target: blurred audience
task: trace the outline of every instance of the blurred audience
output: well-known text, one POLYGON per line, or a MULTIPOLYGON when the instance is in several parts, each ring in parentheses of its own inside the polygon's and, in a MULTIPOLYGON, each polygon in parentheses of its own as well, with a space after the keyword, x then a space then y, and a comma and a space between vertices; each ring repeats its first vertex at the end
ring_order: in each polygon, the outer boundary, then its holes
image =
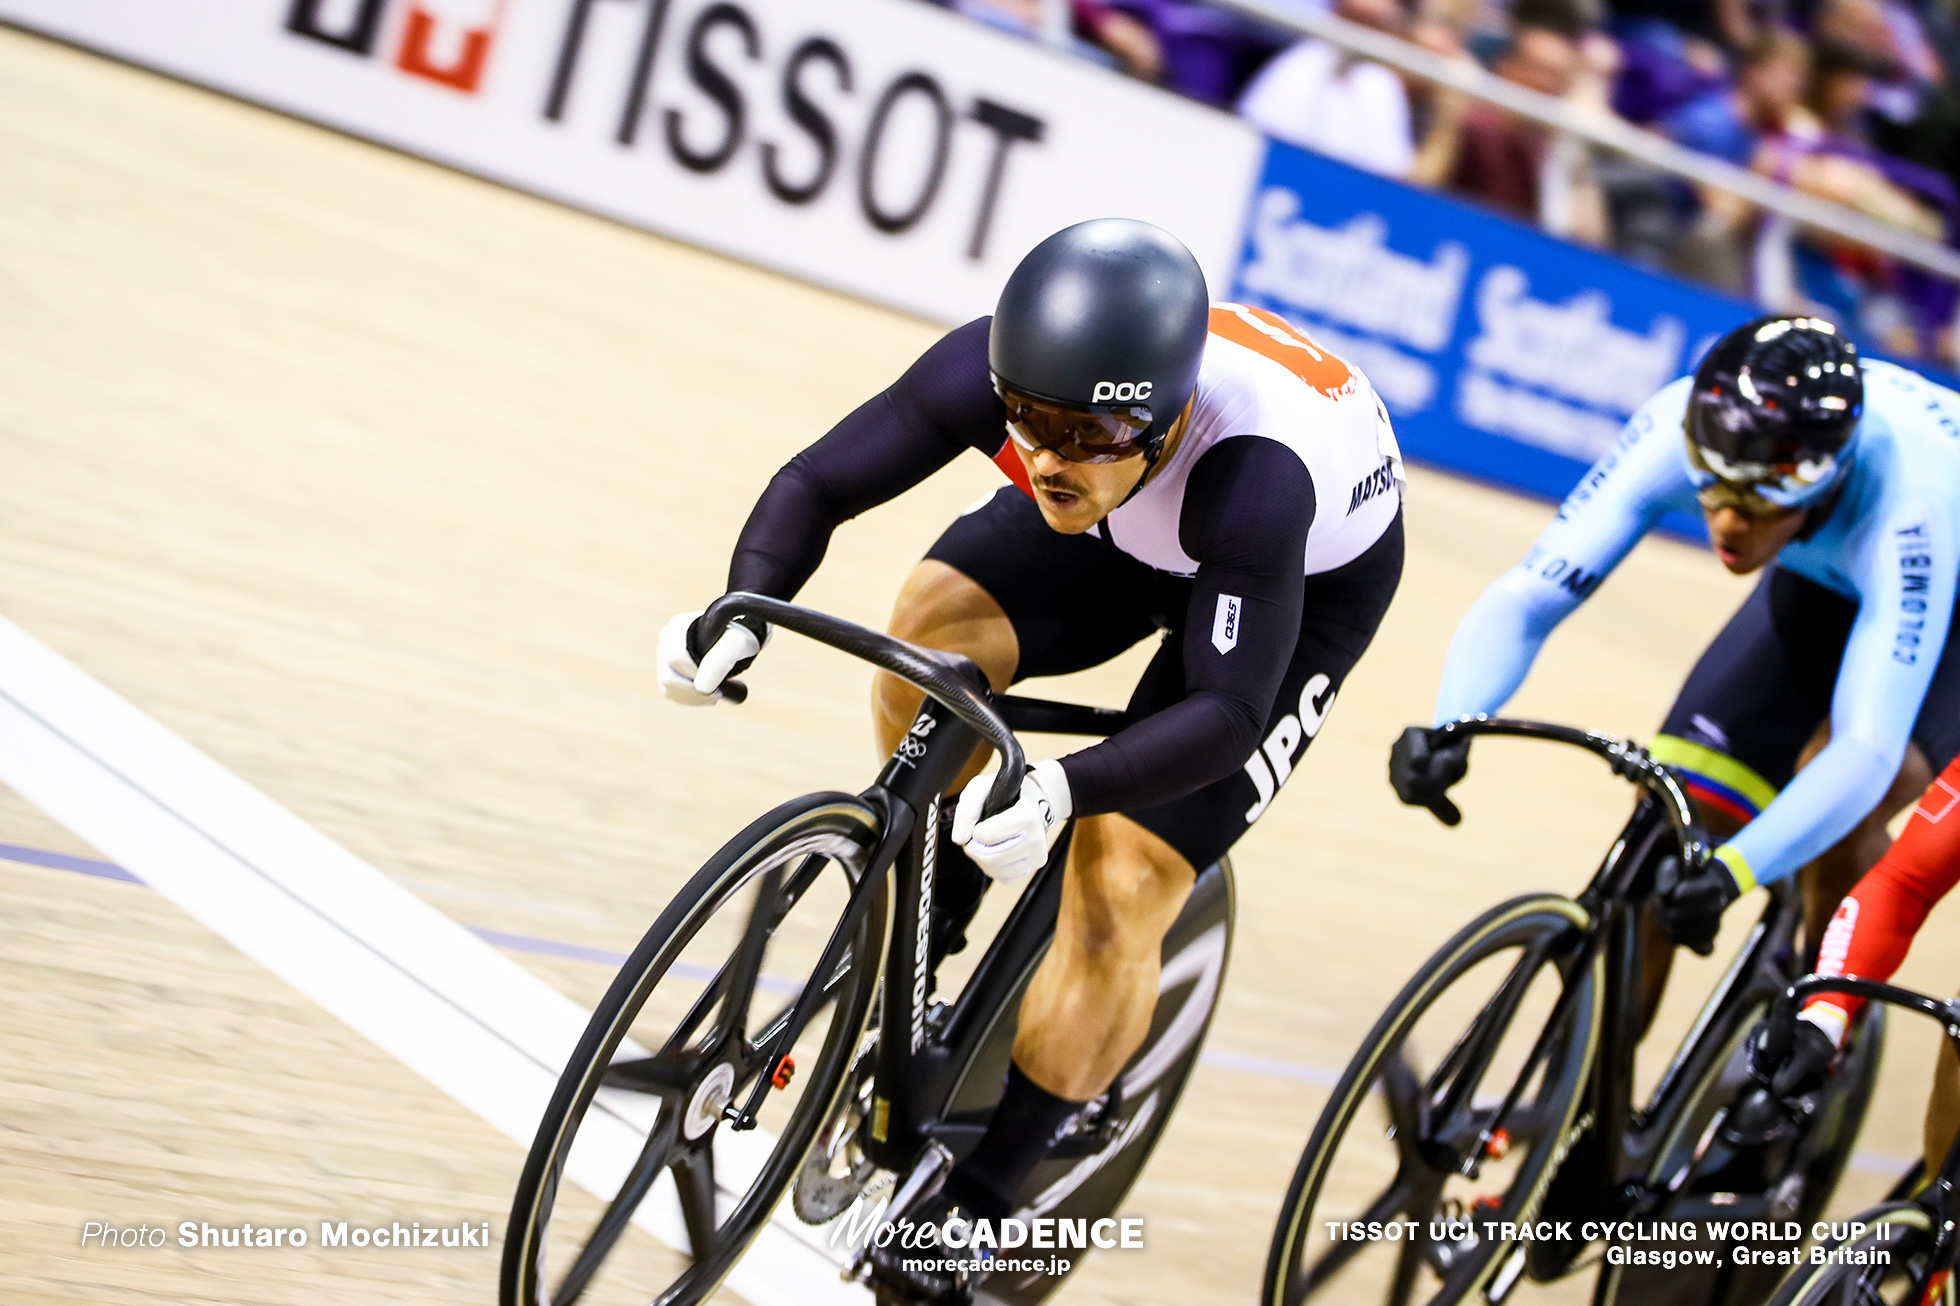
POLYGON ((1150 25, 1130 13, 1095 0, 1076 0, 1072 7, 1075 31, 1115 58, 1124 71, 1145 81, 1162 82, 1166 71, 1164 43, 1150 25))
POLYGON ((1666 135, 1686 147, 1722 158, 1741 167, 1751 167, 1764 136, 1785 132, 1791 115, 1803 102, 1811 71, 1810 49, 1803 40, 1787 30, 1776 28, 1765 31, 1742 57, 1732 86, 1712 87, 1674 108, 1660 124, 1666 135))
MULTIPOLYGON (((1483 204, 1544 225, 1557 233, 1600 246, 1610 240, 1607 212, 1587 150, 1576 141, 1560 141, 1544 126, 1487 103, 1452 94, 1440 97, 1415 180, 1437 183, 1483 204)), ((1604 97, 1603 82, 1617 58, 1609 43, 1590 42, 1585 12, 1560 0, 1518 0, 1513 11, 1514 28, 1492 61, 1492 71, 1502 79, 1546 95, 1566 99, 1577 109, 1596 111, 1604 97)))
MULTIPOLYGON (((1238 112, 1267 135, 1388 176, 1406 177, 1416 156, 1409 95, 1401 75, 1383 65, 1349 56, 1323 40, 1311 38, 1295 43, 1271 60, 1253 79, 1238 101, 1238 112)), ((1387 33, 1403 35, 1407 24, 1398 0, 1338 0, 1333 11, 1347 20, 1387 33)))
POLYGON ((1066 44, 1073 52, 1201 101, 1227 105, 1251 71, 1285 41, 1280 34, 1194 0, 935 0, 990 25, 1025 36, 1066 44))
MULTIPOLYGON (((1818 40, 1804 116, 1780 146, 1758 161, 1759 168, 1805 191, 1935 241, 1949 240, 1960 217, 1960 204, 1951 175, 1878 150, 1872 142, 1872 123, 1894 119, 1882 108, 1884 87, 1907 88, 1918 106, 1921 90, 1880 50, 1835 38, 1818 40)), ((1821 232, 1799 231, 1788 241, 1788 267, 1780 284, 1756 287, 1804 307, 1829 312, 1896 353, 1951 357, 1956 292, 1949 284, 1821 232)))
POLYGON ((1077 0, 1079 8, 1101 8, 1125 16, 1150 33, 1162 52, 1161 83, 1186 96, 1221 107, 1230 106, 1255 70, 1291 40, 1289 34, 1251 21, 1235 13, 1191 0, 1077 0))
MULTIPOLYGON (((1447 188, 1491 206, 1531 220, 1539 217, 1541 180, 1552 135, 1542 126, 1477 100, 1438 129, 1455 128, 1455 147, 1443 180, 1447 188)), ((1558 98, 1568 94, 1579 70, 1578 44, 1564 34, 1544 27, 1519 27, 1493 63, 1492 71, 1503 79, 1558 98)))
MULTIPOLYGON (((1554 232, 1767 304, 1830 315, 1894 351, 1955 364, 1956 287, 1861 247, 1759 211, 1736 195, 1627 158, 1596 153, 1580 140, 1313 38, 1298 39, 1201 0, 934 0, 1004 28, 1039 37, 1186 96, 1235 109, 1264 134, 1415 185, 1444 188, 1554 232)), ((1649 126, 1677 143, 1932 240, 1960 244, 1960 102, 1949 70, 1960 71, 1960 0, 1280 0, 1335 15, 1447 57, 1477 62, 1502 79, 1563 100, 1576 112, 1649 126)))

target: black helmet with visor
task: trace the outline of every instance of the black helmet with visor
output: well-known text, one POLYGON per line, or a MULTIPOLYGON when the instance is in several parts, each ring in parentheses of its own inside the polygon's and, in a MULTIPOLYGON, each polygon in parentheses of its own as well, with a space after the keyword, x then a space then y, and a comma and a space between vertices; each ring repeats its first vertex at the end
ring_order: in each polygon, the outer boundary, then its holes
POLYGON ((1764 516, 1816 504, 1836 485, 1849 463, 1849 448, 1863 411, 1862 371, 1855 346, 1827 320, 1781 315, 1762 318, 1736 329, 1713 346, 1696 371, 1684 423, 1690 474, 1705 509, 1732 506, 1749 515, 1764 516))
POLYGON ((1009 435, 1026 450, 1048 449, 1071 461, 1101 463, 1142 456, 1155 463, 1170 429, 1194 392, 1208 328, 1209 298, 1202 270, 1188 249, 1169 233, 1141 221, 1108 217, 1077 224, 1047 237, 1021 261, 1004 286, 989 332, 989 361, 995 387, 1004 403, 1009 435))

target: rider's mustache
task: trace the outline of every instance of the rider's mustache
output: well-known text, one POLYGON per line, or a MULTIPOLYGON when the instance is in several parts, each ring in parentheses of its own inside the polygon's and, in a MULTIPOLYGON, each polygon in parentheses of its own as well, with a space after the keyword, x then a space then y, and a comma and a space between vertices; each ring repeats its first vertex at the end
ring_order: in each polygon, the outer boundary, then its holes
POLYGON ((1084 488, 1063 477, 1036 474, 1033 479, 1035 486, 1040 489, 1071 494, 1081 497, 1086 497, 1086 492, 1084 488))

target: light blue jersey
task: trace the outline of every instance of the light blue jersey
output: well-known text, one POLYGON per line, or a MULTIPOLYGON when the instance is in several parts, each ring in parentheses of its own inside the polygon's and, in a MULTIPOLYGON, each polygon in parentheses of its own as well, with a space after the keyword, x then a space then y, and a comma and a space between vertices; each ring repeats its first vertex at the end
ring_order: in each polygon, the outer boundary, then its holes
MULTIPOLYGON (((1831 700, 1831 742, 1722 851, 1742 887, 1783 878, 1836 843, 1879 802, 1896 774, 1948 633, 1960 564, 1960 396, 1896 365, 1864 363, 1865 411, 1850 447, 1851 465, 1838 501, 1815 533, 1786 545, 1773 563, 1859 604, 1831 700)), ((1631 418, 1614 447, 1583 478, 1521 563, 1489 586, 1460 623, 1451 644, 1436 708, 1437 723, 1476 713, 1495 713, 1516 692, 1549 632, 1587 597, 1666 512, 1698 510, 1688 472, 1683 423, 1692 379, 1684 377, 1662 389, 1631 418)))

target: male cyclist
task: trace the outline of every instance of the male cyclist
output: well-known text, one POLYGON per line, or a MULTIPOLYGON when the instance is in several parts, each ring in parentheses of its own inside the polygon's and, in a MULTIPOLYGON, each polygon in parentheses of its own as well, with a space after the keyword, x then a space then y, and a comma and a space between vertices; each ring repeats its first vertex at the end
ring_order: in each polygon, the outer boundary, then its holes
MULTIPOLYGON (((1717 559, 1735 575, 1764 570, 1763 579, 1696 664, 1650 750, 1684 774, 1705 826, 1723 842, 1704 875, 1664 866, 1656 902, 1661 923, 1675 941, 1708 952, 1724 908, 1744 891, 1815 863, 1805 882, 1806 934, 1813 947, 1838 900, 1886 848, 1885 823, 1960 751, 1960 650, 1948 644, 1960 545, 1960 396, 1892 364, 1865 362, 1827 321, 1771 316, 1740 327, 1715 344, 1693 376, 1667 385, 1632 417, 1619 440, 1578 485, 1520 565, 1491 585, 1463 619, 1449 648, 1435 720, 1497 711, 1516 689, 1549 631, 1585 598, 1665 512, 1699 503, 1717 559)), ((1468 744, 1438 750, 1414 727, 1395 746, 1390 769, 1398 795, 1455 823, 1446 789, 1465 773, 1468 744)), ((1648 996, 1657 998, 1668 950, 1656 949, 1648 996)))
MULTIPOLYGON (((1816 968, 1820 974, 1886 981, 1896 972, 1933 906, 1960 881, 1960 759, 1954 760, 1923 795, 1897 841, 1839 905, 1824 936, 1816 968)), ((1800 1096, 1820 1086, 1864 1000, 1847 994, 1828 994, 1807 1001, 1787 1046, 1759 1046, 1752 1059, 1754 1072, 1781 1098, 1800 1096)), ((1937 1175, 1960 1124, 1960 1063, 1948 1042, 1943 1041, 1923 1134, 1925 1175, 1937 1175)))
MULTIPOLYGON (((1065 229, 1038 245, 1009 277, 994 315, 952 330, 895 382, 782 468, 760 498, 735 547, 728 587, 790 598, 814 571, 837 524, 910 488, 969 448, 995 460, 1012 483, 953 521, 902 585, 890 630, 900 638, 971 657, 997 692, 1022 677, 1064 674, 1101 663, 1161 629, 1163 640, 1132 696, 1124 729, 1092 747, 1030 767, 1013 808, 978 820, 988 781, 975 754, 950 835, 985 875, 1009 881, 1041 868, 1067 822, 1074 821, 1055 938, 1022 1003, 1011 1071, 988 1131, 918 1218, 1001 1219, 1059 1131, 1106 1089, 1147 1034, 1157 992, 1160 945, 1201 868, 1218 859, 1256 819, 1320 725, 1391 601, 1401 571, 1400 460, 1385 412, 1362 374, 1273 315, 1232 304, 1209 305, 1202 269, 1175 238, 1142 222, 1106 218, 1065 229)), ((660 679, 670 698, 703 705, 761 649, 768 632, 734 627, 709 650, 698 646, 692 613, 676 617, 662 634, 660 679)), ((913 1271, 874 1252, 872 1265, 881 1293, 916 1302, 963 1299, 969 1276, 913 1271)), ((882 677, 873 690, 880 747, 898 744, 921 698, 899 681, 882 677)), ((978 894, 959 894, 953 849, 939 855, 949 898, 936 952, 963 928, 978 894)))

